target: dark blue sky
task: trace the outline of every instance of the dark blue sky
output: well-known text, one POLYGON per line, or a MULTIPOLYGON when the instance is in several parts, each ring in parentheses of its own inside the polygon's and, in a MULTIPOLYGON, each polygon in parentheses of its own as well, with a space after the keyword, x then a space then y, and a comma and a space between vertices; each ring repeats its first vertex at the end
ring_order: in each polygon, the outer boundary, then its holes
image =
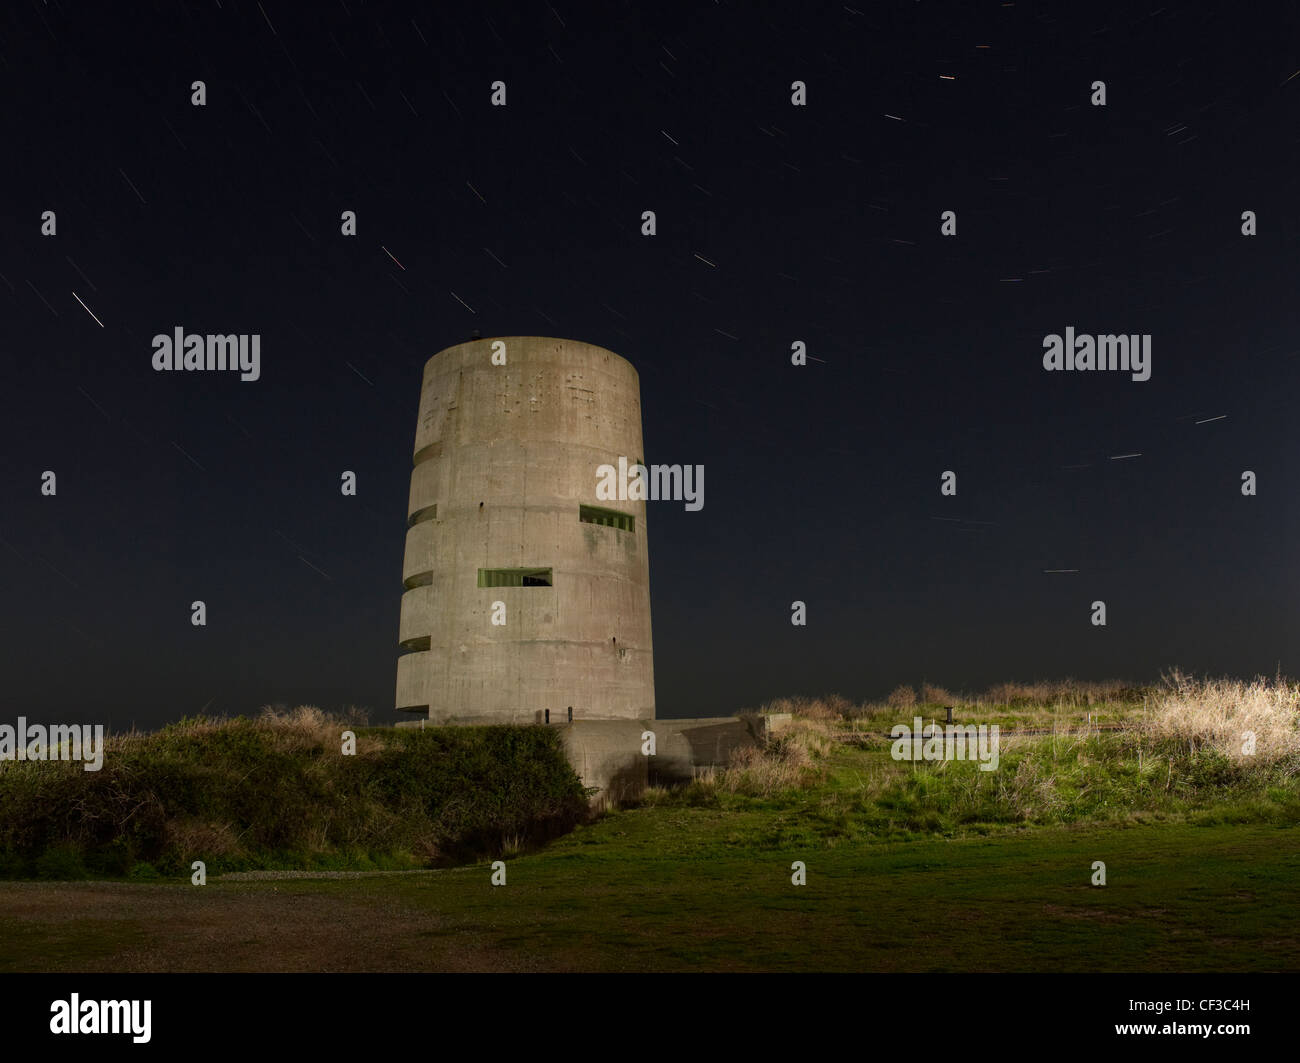
POLYGON ((858 699, 924 679, 960 689, 1044 676, 1153 679, 1170 666, 1210 673, 1294 672, 1297 326, 1299 22, 1294 6, 1239 16, 1219 5, 1077 5, 1065 16, 1025 3, 805 5, 698 4, 682 18, 651 5, 235 3, 225 0, 122 14, 95 5, 15 4, 2 14, 0 223, 0 716, 149 726, 193 712, 252 712, 269 703, 366 706, 391 721, 406 500, 422 363, 471 333, 560 335, 611 347, 641 371, 647 461, 706 466, 705 509, 653 503, 648 517, 659 714, 721 715, 781 694, 839 692, 858 699), (176 328, 262 335, 261 379, 152 371, 150 337, 176 328), (1152 335, 1152 378, 1043 371, 1042 337, 1065 330, 1152 335), (958 496, 940 497, 940 473, 958 472, 958 496), (640 236, 641 211, 657 211, 658 236, 640 236), (339 494, 342 470, 358 473, 358 497, 339 494), (207 602, 208 627, 190 626, 192 600, 207 602), (957 212, 957 237, 940 237, 941 211, 957 212), (345 209, 358 212, 358 237, 338 233, 345 209), (1241 236, 1241 211, 1257 212, 1259 236, 1241 236), (808 603, 807 628, 789 624, 794 599, 808 603), (793 80, 808 83, 808 107, 790 105, 793 80), (40 236, 43 210, 57 211, 57 237, 40 236), (44 469, 58 473, 58 496, 40 496, 44 469), (1258 496, 1240 495, 1244 469, 1258 474, 1258 496), (1089 105, 1093 81, 1106 81, 1107 107, 1089 105), (206 81, 207 107, 190 105, 193 80, 206 81), (507 107, 489 106, 496 79, 507 82, 507 107), (1107 602, 1107 627, 1090 624, 1095 599, 1107 602), (789 365, 796 338, 816 361, 789 365))

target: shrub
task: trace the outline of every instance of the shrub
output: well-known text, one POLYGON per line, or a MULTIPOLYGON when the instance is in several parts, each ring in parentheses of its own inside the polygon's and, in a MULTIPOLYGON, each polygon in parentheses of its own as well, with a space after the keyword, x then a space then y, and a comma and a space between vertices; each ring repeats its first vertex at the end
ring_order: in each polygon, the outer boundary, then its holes
POLYGON ((899 685, 889 694, 886 700, 887 704, 896 708, 910 708, 915 705, 917 700, 914 688, 909 685, 899 685))
POLYGON ((531 727, 450 727, 419 730, 367 729, 358 715, 330 716, 314 708, 267 710, 257 719, 190 718, 153 733, 109 737, 102 770, 86 773, 78 762, 0 762, 0 875, 79 879, 89 873, 120 875, 187 873, 193 859, 204 859, 210 871, 268 867, 345 866, 404 866, 469 860, 536 845, 570 829, 587 816, 587 797, 565 757, 556 730, 531 727), (341 731, 357 732, 356 756, 341 755, 341 731))
POLYGON ((34 859, 33 868, 36 878, 48 880, 75 880, 84 879, 87 873, 79 851, 74 845, 61 844, 52 847, 34 859))
POLYGON ((958 703, 960 699, 947 689, 927 682, 922 684, 920 701, 925 704, 946 705, 958 703))

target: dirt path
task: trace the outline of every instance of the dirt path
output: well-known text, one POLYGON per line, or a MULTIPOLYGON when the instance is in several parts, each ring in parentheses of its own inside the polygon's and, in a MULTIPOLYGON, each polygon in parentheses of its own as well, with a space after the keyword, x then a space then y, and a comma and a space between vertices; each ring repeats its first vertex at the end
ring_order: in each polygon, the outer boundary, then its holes
POLYGON ((0 923, 5 924, 5 936, 40 941, 40 950, 19 949, 29 956, 36 950, 48 960, 41 966, 10 967, 0 945, 0 970, 74 970, 90 972, 271 971, 305 972, 388 971, 506 972, 541 969, 526 953, 489 945, 466 927, 457 928, 439 914, 422 911, 387 896, 381 876, 377 875, 372 887, 352 896, 322 892, 310 885, 210 885, 206 887, 112 883, 0 883, 0 923))

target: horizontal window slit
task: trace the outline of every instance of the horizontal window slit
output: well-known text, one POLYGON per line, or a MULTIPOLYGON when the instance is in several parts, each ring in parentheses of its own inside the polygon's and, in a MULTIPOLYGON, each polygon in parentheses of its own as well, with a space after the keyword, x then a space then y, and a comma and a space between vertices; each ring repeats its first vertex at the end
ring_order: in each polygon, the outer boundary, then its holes
POLYGON ((579 518, 581 522, 615 528, 622 531, 635 532, 635 519, 633 515, 617 511, 594 506, 580 505, 579 518))
POLYGON ((516 568, 514 569, 478 569, 478 587, 552 587, 552 568, 516 568))

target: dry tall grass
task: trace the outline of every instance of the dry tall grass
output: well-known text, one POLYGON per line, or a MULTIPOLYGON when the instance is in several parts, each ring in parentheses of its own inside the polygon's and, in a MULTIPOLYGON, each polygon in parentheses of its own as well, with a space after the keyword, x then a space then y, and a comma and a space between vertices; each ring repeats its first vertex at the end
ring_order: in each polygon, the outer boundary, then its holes
POLYGON ((1092 705, 1110 701, 1129 700, 1142 694, 1141 688, 1122 680, 1089 681, 1066 678, 1058 680, 1040 680, 1032 682, 1011 681, 993 684, 980 696, 979 701, 997 705, 1092 705))
POLYGON ((941 686, 926 682, 922 684, 920 702, 927 704, 936 704, 941 705, 956 704, 962 702, 960 696, 953 693, 946 688, 941 686))
POLYGON ((792 706, 773 711, 790 711, 796 701, 799 709, 792 724, 776 733, 768 735, 760 744, 739 747, 733 751, 726 766, 701 772, 694 781, 695 787, 754 796, 769 796, 778 792, 815 786, 824 776, 817 763, 834 748, 833 721, 841 719, 840 713, 852 708, 851 703, 835 704, 834 699, 779 699, 779 703, 792 706))
POLYGON ((1153 738, 1172 738, 1188 742, 1194 748, 1213 748, 1234 762, 1273 764, 1293 757, 1292 774, 1300 769, 1300 686, 1281 677, 1270 679, 1261 677, 1249 682, 1227 679, 1196 680, 1176 670, 1165 678, 1165 686, 1150 700, 1143 730, 1153 738), (1254 735, 1254 753, 1249 752, 1248 734, 1254 735))
POLYGON ((757 711, 762 714, 790 714, 797 719, 823 721, 831 721, 846 718, 855 712, 855 704, 837 693, 820 697, 801 696, 781 697, 765 702, 757 711))
MULTIPOLYGON (((341 714, 331 714, 312 706, 300 706, 293 709, 266 706, 256 721, 257 726, 268 730, 276 736, 278 749, 285 752, 329 747, 332 751, 339 748, 342 730, 356 731, 369 725, 366 713, 356 709, 350 709, 341 714)), ((364 755, 383 749, 383 741, 373 735, 356 735, 356 755, 364 755)))
POLYGON ((909 685, 899 685, 887 696, 886 703, 890 706, 896 708, 910 708, 915 705, 917 700, 914 688, 909 685))
MULTIPOLYGON (((156 744, 158 734, 166 734, 168 741, 209 740, 229 733, 231 726, 238 723, 248 726, 265 736, 277 752, 292 753, 308 750, 339 752, 343 730, 358 731, 368 726, 368 717, 362 710, 351 708, 338 713, 328 713, 316 707, 303 705, 291 709, 284 706, 264 706, 257 718, 239 719, 223 716, 203 716, 187 717, 169 725, 160 732, 131 731, 105 737, 105 750, 110 753, 142 748, 156 744)), ((383 742, 374 736, 357 734, 356 753, 361 756, 382 749, 383 742)))
POLYGON ((844 725, 850 728, 876 724, 922 707, 951 706, 960 709, 999 712, 1008 708, 1021 715, 1027 709, 1077 710, 1109 705, 1122 706, 1128 711, 1144 702, 1154 690, 1122 680, 1089 681, 1067 678, 1029 682, 1012 681, 995 684, 982 693, 963 693, 926 681, 918 686, 899 684, 884 698, 855 703, 838 694, 817 697, 800 695, 781 697, 768 701, 755 711, 762 713, 789 713, 795 717, 844 725))

